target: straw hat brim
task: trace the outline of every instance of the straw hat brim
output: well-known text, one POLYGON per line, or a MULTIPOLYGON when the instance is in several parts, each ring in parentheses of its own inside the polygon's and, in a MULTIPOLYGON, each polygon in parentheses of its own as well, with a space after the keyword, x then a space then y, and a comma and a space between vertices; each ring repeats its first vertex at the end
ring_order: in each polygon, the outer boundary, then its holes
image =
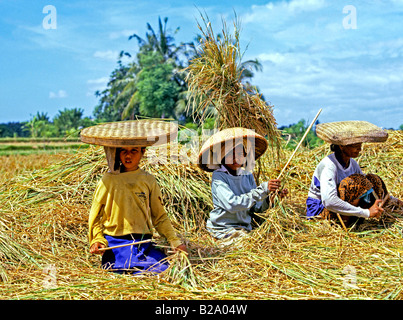
POLYGON ((337 145, 348 145, 358 143, 374 143, 387 141, 388 133, 380 127, 366 121, 341 121, 339 122, 333 122, 318 124, 316 127, 316 132, 317 136, 326 142, 337 145))
MULTIPOLYGON (((256 133, 252 130, 240 127, 233 128, 228 128, 218 132, 211 136, 205 141, 200 150, 197 163, 198 167, 204 171, 211 172, 219 168, 220 164, 218 163, 220 159, 213 162, 214 158, 213 153, 221 151, 222 146, 227 143, 230 148, 235 146, 236 142, 242 140, 244 147, 247 146, 252 147, 255 153, 254 156, 254 160, 256 160, 261 156, 262 156, 268 147, 268 141, 262 136, 256 133)), ((221 158, 225 155, 221 154, 221 158)))
POLYGON ((156 146, 171 142, 176 139, 178 132, 178 127, 175 123, 155 120, 134 120, 130 121, 123 121, 101 124, 83 129, 80 134, 81 142, 109 147, 145 147, 154 145, 156 146))

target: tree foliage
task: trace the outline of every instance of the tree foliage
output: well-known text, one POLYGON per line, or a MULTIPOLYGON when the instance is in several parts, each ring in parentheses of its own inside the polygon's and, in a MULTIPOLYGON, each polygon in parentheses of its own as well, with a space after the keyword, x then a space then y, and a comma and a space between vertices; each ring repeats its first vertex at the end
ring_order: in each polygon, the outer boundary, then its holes
POLYGON ((173 61, 164 61, 163 56, 158 52, 151 52, 147 54, 140 55, 139 64, 141 67, 141 72, 139 72, 137 79, 137 89, 134 95, 135 100, 139 103, 139 108, 140 114, 149 117, 159 118, 172 117, 176 118, 175 111, 175 105, 181 88, 177 82, 172 79, 173 71, 175 67, 173 61))
POLYGON ((121 98, 117 99, 120 94, 124 89, 127 84, 130 80, 129 74, 131 67, 123 65, 121 59, 126 54, 122 51, 120 54, 118 62, 118 67, 112 72, 106 89, 101 92, 96 91, 95 95, 100 99, 99 104, 95 108, 93 114, 96 119, 100 122, 110 122, 117 121, 122 119, 122 115, 126 106, 125 103, 126 99, 121 98))
MULTIPOLYGON (((187 54, 186 44, 174 45, 174 35, 179 31, 178 27, 172 34, 167 27, 168 18, 164 18, 163 22, 159 17, 157 33, 148 22, 147 31, 144 38, 136 34, 130 35, 129 40, 134 39, 138 42, 139 50, 134 59, 126 67, 122 64, 120 58, 118 68, 112 72, 111 79, 106 90, 98 94, 101 100, 93 115, 99 120, 105 120, 114 121, 126 119, 132 119, 136 116, 155 117, 168 117, 178 118, 184 111, 182 100, 187 97, 181 93, 186 91, 187 86, 181 71, 185 63, 183 59, 187 54)), ((119 58, 133 56, 129 53, 122 51, 119 58)))
POLYGON ((9 123, 4 123, 0 124, 0 137, 27 137, 29 136, 29 132, 25 130, 25 122, 7 122, 9 123))
MULTIPOLYGON (((286 147, 293 148, 299 143, 306 131, 309 125, 303 118, 296 124, 292 124, 288 126, 284 126, 279 128, 282 132, 283 136, 288 142, 286 147)), ((314 126, 308 133, 302 144, 303 146, 310 147, 315 147, 320 145, 324 142, 321 139, 317 137, 315 131, 315 127, 320 121, 316 121, 314 126)))
POLYGON ((64 110, 60 110, 51 122, 47 114, 48 113, 41 113, 37 112, 37 114, 33 115, 29 121, 22 123, 15 127, 21 130, 12 132, 10 127, 8 131, 3 129, 4 125, 0 125, 0 135, 3 137, 13 137, 11 136, 20 137, 45 138, 71 136, 78 136, 78 133, 81 128, 90 126, 94 124, 94 121, 87 117, 83 117, 84 111, 83 109, 75 108, 69 109, 65 108, 64 110))

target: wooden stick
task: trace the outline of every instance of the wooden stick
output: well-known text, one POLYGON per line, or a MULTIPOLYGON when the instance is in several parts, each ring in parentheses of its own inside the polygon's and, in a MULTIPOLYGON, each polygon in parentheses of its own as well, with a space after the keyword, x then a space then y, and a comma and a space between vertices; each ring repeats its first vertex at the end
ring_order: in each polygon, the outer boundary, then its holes
POLYGON ((286 164, 283 168, 279 175, 278 175, 277 179, 281 179, 280 178, 288 166, 294 156, 304 140, 311 129, 313 125, 317 119, 322 110, 322 108, 321 108, 313 120, 310 125, 307 129, 299 143, 291 156, 286 164))
POLYGON ((339 220, 343 228, 348 235, 349 233, 341 217, 339 213, 336 213, 339 220))
POLYGON ((97 250, 101 251, 104 251, 113 249, 122 247, 131 246, 139 244, 147 243, 152 241, 152 239, 147 239, 149 240, 145 240, 131 243, 127 244, 119 245, 111 247, 101 248, 97 250))

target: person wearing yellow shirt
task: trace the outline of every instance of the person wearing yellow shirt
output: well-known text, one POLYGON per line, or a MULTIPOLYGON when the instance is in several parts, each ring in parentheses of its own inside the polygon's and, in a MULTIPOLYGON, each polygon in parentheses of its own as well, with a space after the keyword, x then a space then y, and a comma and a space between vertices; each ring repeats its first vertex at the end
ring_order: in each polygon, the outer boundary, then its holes
POLYGON ((154 176, 139 168, 139 163, 145 152, 145 147, 116 148, 116 158, 118 165, 120 164, 120 173, 115 174, 111 172, 106 173, 99 182, 95 191, 89 217, 89 231, 90 253, 95 254, 102 254, 102 268, 120 272, 128 270, 135 272, 149 271, 154 272, 162 272, 168 268, 165 254, 157 248, 150 242, 103 251, 102 248, 110 247, 151 238, 154 227, 160 235, 164 236, 174 249, 186 252, 186 246, 179 240, 162 204, 162 197, 160 189, 154 176))

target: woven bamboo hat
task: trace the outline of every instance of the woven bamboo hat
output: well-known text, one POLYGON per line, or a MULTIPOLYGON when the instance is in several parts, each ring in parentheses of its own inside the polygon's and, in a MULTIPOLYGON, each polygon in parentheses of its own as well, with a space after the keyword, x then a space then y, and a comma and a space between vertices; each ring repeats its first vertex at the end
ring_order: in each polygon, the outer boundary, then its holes
POLYGON ((135 120, 131 121, 124 121, 101 124, 82 129, 80 136, 82 142, 109 147, 145 147, 153 145, 161 145, 172 141, 176 139, 178 132, 178 127, 175 123, 153 120, 135 120))
POLYGON ((221 167, 221 161, 224 156, 236 146, 242 143, 247 155, 247 170, 254 166, 254 161, 264 154, 268 146, 267 140, 262 136, 256 133, 252 130, 240 127, 233 128, 228 128, 218 132, 208 138, 204 143, 198 155, 198 164, 199 168, 205 171, 211 172, 221 167))
POLYGON ((319 138, 329 143, 337 145, 348 145, 358 143, 368 143, 383 142, 387 140, 388 136, 387 132, 379 127, 366 121, 342 121, 340 122, 333 122, 318 124, 316 127, 316 133, 319 138))

